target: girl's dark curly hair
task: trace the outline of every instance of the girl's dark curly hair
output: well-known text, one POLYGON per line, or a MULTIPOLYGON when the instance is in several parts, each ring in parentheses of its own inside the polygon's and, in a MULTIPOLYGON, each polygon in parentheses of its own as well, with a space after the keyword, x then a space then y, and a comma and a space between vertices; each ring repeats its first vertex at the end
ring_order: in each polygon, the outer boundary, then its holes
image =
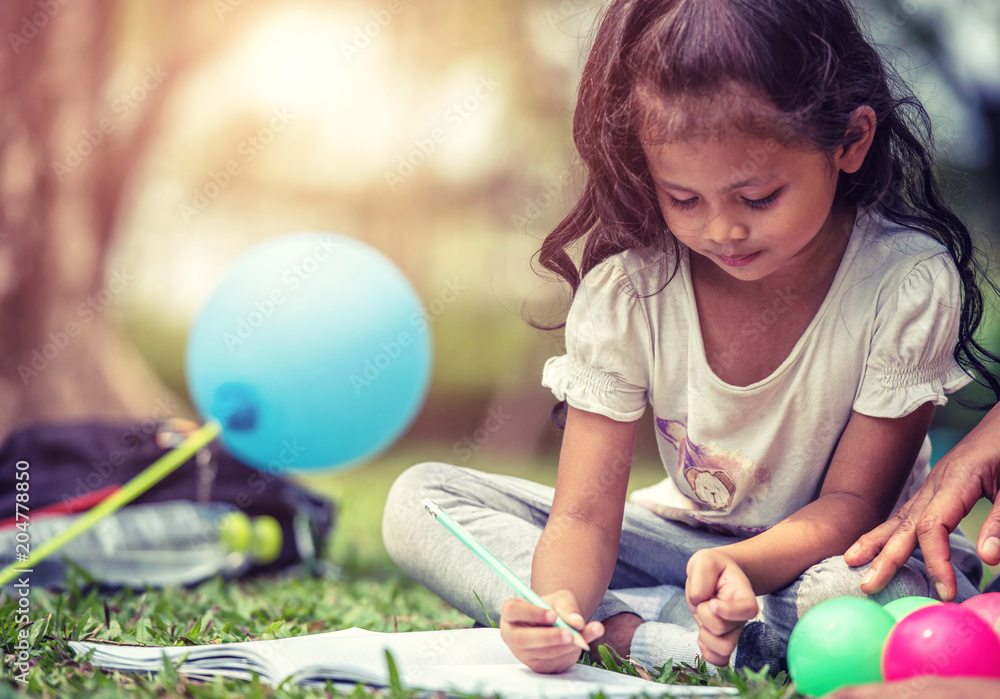
MULTIPOLYGON (((830 154, 861 135, 849 131, 852 115, 859 106, 870 105, 878 119, 874 141, 860 170, 839 175, 836 201, 854 204, 861 211, 875 211, 890 221, 924 232, 945 246, 956 264, 962 283, 961 325, 955 355, 957 362, 1000 398, 1000 382, 984 365, 999 360, 973 337, 983 315, 983 295, 976 281, 980 278, 996 290, 979 266, 970 231, 943 200, 933 167, 930 119, 918 99, 866 38, 848 0, 613 0, 605 11, 582 76, 573 123, 574 141, 588 176, 579 202, 545 239, 538 253, 539 264, 567 281, 575 294, 583 276, 603 259, 630 248, 643 247, 675 253, 664 258, 677 260, 678 242, 665 227, 639 137, 667 140, 742 132, 830 154)), ((676 270, 663 265, 664 286, 676 270)), ((565 324, 532 324, 541 329, 557 329, 565 324)))

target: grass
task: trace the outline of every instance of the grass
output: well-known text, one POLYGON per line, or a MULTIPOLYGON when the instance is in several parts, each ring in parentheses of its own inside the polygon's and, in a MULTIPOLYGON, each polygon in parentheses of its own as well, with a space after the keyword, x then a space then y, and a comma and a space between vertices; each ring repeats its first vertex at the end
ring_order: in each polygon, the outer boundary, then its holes
MULTIPOLYGON (((348 693, 288 686, 275 690, 259 683, 220 679, 210 683, 190 682, 171 668, 154 676, 104 672, 75 659, 67 640, 100 640, 127 643, 182 645, 269 639, 323 632, 356 626, 378 631, 407 631, 470 626, 470 620, 397 572, 381 545, 379 526, 384 499, 395 476, 407 466, 444 453, 431 448, 426 450, 395 450, 363 468, 303 479, 307 486, 336 499, 341 513, 328 556, 330 564, 321 578, 294 571, 280 577, 234 582, 215 579, 192 588, 179 588, 138 593, 124 591, 103 595, 92 589, 81 589, 79 577, 70 577, 68 589, 58 594, 32 588, 29 638, 31 665, 27 687, 13 679, 15 600, 5 599, 0 605, 0 638, 4 651, 0 696, 191 697, 292 697, 371 696, 371 690, 360 688, 348 693)), ((785 682, 750 673, 725 673, 722 680, 740 689, 740 697, 785 699, 798 696, 785 682)), ((661 668, 661 681, 706 684, 709 680, 705 666, 661 668)), ((640 463, 633 474, 633 488, 661 478, 663 469, 640 463)), ((553 484, 554 464, 532 465, 531 478, 553 484)), ((522 468, 473 461, 470 465, 487 470, 525 474, 522 468)), ((606 655, 603 664, 634 675, 635 667, 606 655)), ((375 693, 395 698, 411 696, 397 687, 375 693)))

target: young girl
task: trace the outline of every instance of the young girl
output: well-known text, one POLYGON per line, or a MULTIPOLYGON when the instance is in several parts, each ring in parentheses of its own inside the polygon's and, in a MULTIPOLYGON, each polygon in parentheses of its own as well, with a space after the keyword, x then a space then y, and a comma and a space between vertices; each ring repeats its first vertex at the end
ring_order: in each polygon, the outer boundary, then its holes
MULTIPOLYGON (((480 623, 499 617, 502 636, 517 656, 537 672, 561 672, 580 656, 567 631, 553 625, 554 613, 525 602, 420 509, 421 498, 431 497, 539 592, 590 644, 604 643, 648 668, 701 655, 711 663, 780 667, 791 628, 807 609, 830 596, 857 595, 875 570, 848 567, 841 556, 850 544, 882 521, 919 486, 929 469, 927 431, 934 407, 984 369, 973 335, 982 311, 969 232, 941 200, 928 154, 927 116, 917 101, 898 87, 844 0, 614 0, 607 9, 583 74, 574 123, 575 142, 589 173, 581 201, 542 244, 541 263, 567 280, 576 292, 566 322, 566 354, 546 361, 541 382, 568 406, 556 488, 433 462, 415 466, 398 478, 387 501, 383 530, 386 548, 403 570, 480 623), (637 420, 650 405, 668 479, 625 500, 637 420)), ((914 556, 874 598, 881 603, 906 595, 936 595, 919 556, 914 556)), ((972 545, 956 536, 952 561, 959 570, 958 600, 974 594, 981 570, 972 545)))

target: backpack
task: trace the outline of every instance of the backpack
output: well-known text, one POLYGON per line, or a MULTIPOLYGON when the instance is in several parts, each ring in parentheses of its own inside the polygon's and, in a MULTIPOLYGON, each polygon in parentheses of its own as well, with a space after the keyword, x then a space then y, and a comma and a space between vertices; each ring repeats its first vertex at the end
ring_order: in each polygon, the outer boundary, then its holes
MULTIPOLYGON (((32 519, 48 514, 63 515, 86 512, 182 441, 190 423, 174 420, 159 422, 149 419, 139 423, 91 421, 31 424, 12 432, 0 446, 0 527, 14 523, 18 485, 17 471, 30 469, 29 500, 21 507, 22 519, 27 512, 32 519)), ((306 490, 284 477, 254 469, 232 456, 216 440, 123 508, 133 505, 182 500, 203 504, 228 503, 252 517, 267 515, 279 522, 282 534, 281 551, 270 563, 252 565, 247 574, 273 572, 301 563, 314 565, 322 554, 335 523, 336 508, 333 502, 306 490)))

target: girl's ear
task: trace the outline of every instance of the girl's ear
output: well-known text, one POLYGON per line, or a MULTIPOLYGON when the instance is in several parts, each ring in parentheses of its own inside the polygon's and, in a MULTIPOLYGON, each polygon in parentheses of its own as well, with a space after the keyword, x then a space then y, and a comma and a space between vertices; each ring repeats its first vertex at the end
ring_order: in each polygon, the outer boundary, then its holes
POLYGON ((860 168, 873 142, 876 126, 876 117, 873 109, 867 105, 863 105, 854 110, 851 116, 846 137, 853 140, 841 148, 838 154, 838 169, 848 173, 854 173, 860 168))

